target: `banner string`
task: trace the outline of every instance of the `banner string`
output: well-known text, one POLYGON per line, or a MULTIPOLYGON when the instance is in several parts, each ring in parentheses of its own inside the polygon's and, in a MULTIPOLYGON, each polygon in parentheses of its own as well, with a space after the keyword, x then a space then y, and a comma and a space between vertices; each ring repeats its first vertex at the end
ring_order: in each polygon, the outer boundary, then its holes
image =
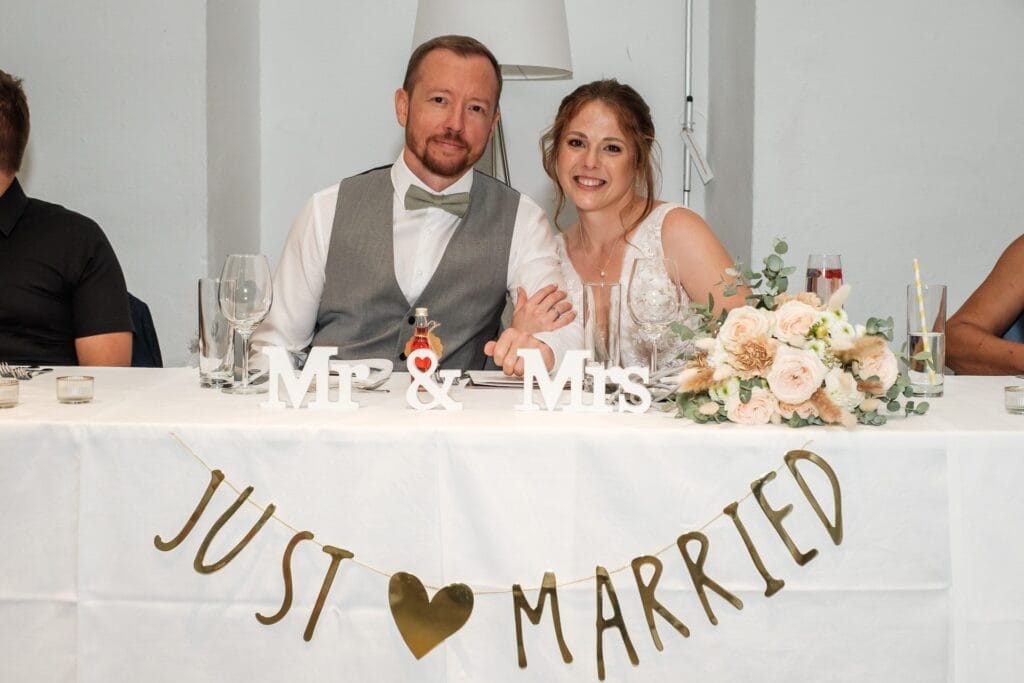
MULTIPOLYGON (((180 435, 172 431, 170 435, 211 474, 214 470, 207 462, 186 443, 180 435)), ((381 576, 389 579, 395 574, 361 561, 354 557, 346 560, 356 565, 381 576)), ((594 573, 584 577, 556 583, 556 588, 562 588, 596 580, 594 573)), ((512 594, 512 589, 479 590, 471 587, 474 596, 503 595, 512 594)), ((270 517, 278 523, 296 534, 302 531, 275 513, 270 517)), ((718 513, 696 531, 702 532, 726 515, 724 511, 718 513)), ((678 546, 674 541, 652 554, 657 557, 678 546)), ((226 477, 222 481, 239 496, 244 492, 226 477)), ((632 568, 630 563, 608 571, 609 575, 619 574, 632 568)), ((267 507, 249 497, 245 501, 263 513, 267 507)), ((735 502, 742 503, 753 495, 753 491, 749 491, 735 502)), ((444 587, 423 583, 426 589, 436 591, 444 587)), ((524 591, 540 591, 542 586, 523 588, 524 591)), ((322 549, 325 545, 314 538, 310 540, 322 549)), ((772 471, 778 474, 785 465, 781 464, 772 471)), ((800 449, 805 449, 813 441, 809 440, 800 449)))

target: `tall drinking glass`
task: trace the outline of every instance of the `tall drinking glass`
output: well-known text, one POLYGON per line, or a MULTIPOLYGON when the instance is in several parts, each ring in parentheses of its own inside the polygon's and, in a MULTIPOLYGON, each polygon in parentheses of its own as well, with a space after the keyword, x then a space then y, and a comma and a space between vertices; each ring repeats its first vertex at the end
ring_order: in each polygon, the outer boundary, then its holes
POLYGON ((620 324, 620 283, 584 283, 583 292, 583 307, 585 348, 591 352, 591 361, 605 368, 618 365, 620 342, 619 338, 620 324))
POLYGON ((206 388, 231 386, 234 382, 234 359, 233 329, 221 311, 219 297, 219 279, 204 277, 198 279, 198 343, 200 386, 206 388))
POLYGON ((907 354, 910 359, 908 373, 913 390, 914 396, 943 397, 945 342, 946 306, 946 285, 922 285, 919 298, 916 285, 907 285, 907 354), (914 356, 925 352, 930 354, 931 360, 923 359, 915 360, 914 356))
POLYGON ((822 303, 827 304, 833 293, 843 285, 843 273, 840 254, 811 254, 808 258, 806 274, 807 282, 806 291, 816 293, 822 303))
POLYGON ((631 317, 638 326, 641 339, 649 344, 651 350, 649 367, 652 377, 658 368, 657 347, 666 327, 678 317, 681 305, 681 296, 678 284, 677 269, 674 260, 663 258, 637 258, 633 264, 630 276, 627 295, 627 304, 631 317))
POLYGON ((225 393, 252 394, 268 391, 265 386, 254 386, 249 384, 248 358, 249 354, 249 338, 256 327, 268 314, 272 301, 272 280, 269 265, 265 256, 249 254, 234 254, 227 257, 220 277, 219 296, 221 310, 224 316, 238 332, 242 339, 242 375, 240 384, 222 389, 225 393))

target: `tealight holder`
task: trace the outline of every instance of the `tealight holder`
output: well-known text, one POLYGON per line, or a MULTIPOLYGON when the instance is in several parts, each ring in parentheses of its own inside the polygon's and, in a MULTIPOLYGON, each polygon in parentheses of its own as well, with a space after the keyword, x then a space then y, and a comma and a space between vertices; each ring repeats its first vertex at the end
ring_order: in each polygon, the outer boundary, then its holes
POLYGON ((91 376, 60 376, 56 378, 56 391, 57 399, 60 403, 69 404, 78 404, 90 402, 94 396, 94 378, 91 376))
POLYGON ((17 405, 19 401, 20 384, 19 380, 11 378, 2 378, 0 381, 0 409, 7 408, 11 408, 17 405))
POLYGON ((1004 387, 1004 403, 1006 411, 1011 414, 1024 414, 1024 386, 1018 385, 1013 385, 1004 387))

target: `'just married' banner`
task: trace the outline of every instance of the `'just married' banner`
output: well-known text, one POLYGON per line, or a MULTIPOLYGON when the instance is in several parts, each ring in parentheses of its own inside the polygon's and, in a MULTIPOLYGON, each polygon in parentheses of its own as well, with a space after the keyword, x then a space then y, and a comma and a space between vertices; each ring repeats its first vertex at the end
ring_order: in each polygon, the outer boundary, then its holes
MULTIPOLYGON (((431 598, 421 580, 414 573, 347 563, 389 576, 388 603, 397 629, 412 654, 419 660, 460 630, 472 616, 476 589, 460 582, 438 588, 431 598)), ((793 509, 792 502, 776 509, 769 501, 766 492, 783 467, 788 470, 834 544, 839 545, 844 535, 839 481, 832 467, 820 456, 804 449, 786 452, 780 467, 750 482, 750 494, 797 566, 804 566, 818 555, 818 549, 801 550, 790 536, 784 522, 793 509), (832 514, 831 519, 800 471, 810 465, 823 472, 831 490, 832 514)), ((312 639, 320 615, 343 563, 356 557, 353 550, 317 542, 312 530, 297 531, 282 550, 283 597, 276 612, 262 611, 255 615, 260 624, 271 625, 281 621, 291 608, 294 589, 291 572, 291 556, 301 543, 315 543, 329 559, 317 599, 308 617, 303 638, 312 639)), ((564 662, 570 665, 574 657, 563 633, 558 598, 559 582, 553 572, 545 572, 539 588, 525 590, 519 582, 504 592, 512 596, 518 666, 528 666, 523 634, 523 617, 538 626, 547 610, 554 627, 555 641, 564 662), (525 593, 537 592, 536 602, 531 605, 525 593)), ((743 602, 706 571, 707 560, 712 551, 709 537, 702 532, 712 521, 696 530, 682 531, 673 545, 681 560, 676 569, 684 569, 695 590, 708 622, 719 623, 710 598, 712 594, 735 610, 743 610, 743 602)), ((652 641, 660 652, 663 648, 656 616, 683 637, 689 637, 689 627, 657 599, 657 588, 666 566, 658 553, 637 556, 629 563, 652 641)), ((606 631, 614 628, 631 663, 640 664, 609 570, 598 564, 592 577, 596 598, 596 656, 598 679, 605 679, 604 648, 606 631)), ((193 568, 202 575, 217 572, 235 559, 272 519, 281 523, 274 504, 260 505, 261 515, 244 536, 220 559, 207 558, 210 546, 225 525, 249 499, 254 487, 249 486, 210 524, 193 560, 193 568)), ((737 509, 743 497, 724 505, 721 516, 729 518, 751 562, 764 583, 764 596, 772 597, 786 585, 784 579, 774 576, 767 568, 737 509)), ((207 509, 216 491, 226 480, 224 472, 212 468, 206 490, 179 532, 166 542, 158 534, 153 541, 160 551, 174 551, 207 516, 207 509)))

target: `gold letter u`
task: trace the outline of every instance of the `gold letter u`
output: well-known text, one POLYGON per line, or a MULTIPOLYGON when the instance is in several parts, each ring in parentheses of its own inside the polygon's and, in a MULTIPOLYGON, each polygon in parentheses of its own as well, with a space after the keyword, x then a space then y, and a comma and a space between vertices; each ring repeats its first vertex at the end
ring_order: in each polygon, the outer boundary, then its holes
POLYGON ((251 541, 273 514, 276 508, 275 504, 268 504, 260 518, 240 542, 220 560, 210 565, 204 564, 205 555, 214 538, 223 526, 247 499, 254 489, 250 485, 239 496, 236 500, 218 519, 210 529, 197 552, 194 562, 194 568, 197 572, 205 574, 212 573, 226 566, 251 541))

